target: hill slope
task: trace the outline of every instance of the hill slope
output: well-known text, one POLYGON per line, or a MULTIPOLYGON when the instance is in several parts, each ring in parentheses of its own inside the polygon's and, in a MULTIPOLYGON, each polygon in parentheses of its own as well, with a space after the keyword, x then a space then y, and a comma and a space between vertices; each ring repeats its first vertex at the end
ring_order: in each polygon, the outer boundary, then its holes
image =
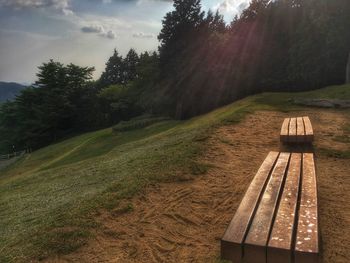
MULTIPOLYGON (((300 108, 291 104, 289 99, 293 97, 338 98, 350 98, 350 86, 341 86, 300 94, 286 94, 270 93, 247 98, 202 116, 186 121, 162 121, 144 128, 115 133, 108 129, 84 134, 34 152, 0 173, 0 210, 4 211, 0 216, 0 262, 26 262, 31 258, 43 258, 55 254, 68 254, 87 242, 93 230, 101 228, 101 223, 94 219, 101 210, 111 210, 118 215, 135 209, 129 199, 149 185, 160 182, 170 182, 190 180, 206 172, 211 166, 201 160, 209 137, 217 128, 238 123, 245 115, 257 110, 300 110, 300 108)), ((348 158, 350 151, 343 150, 331 151, 323 148, 324 153, 348 158)), ((348 140, 347 135, 338 139, 348 140)))
POLYGON ((14 99, 16 95, 18 95, 20 91, 21 90, 25 88, 25 86, 17 83, 9 82, 0 82, 0 103, 5 101, 14 99))

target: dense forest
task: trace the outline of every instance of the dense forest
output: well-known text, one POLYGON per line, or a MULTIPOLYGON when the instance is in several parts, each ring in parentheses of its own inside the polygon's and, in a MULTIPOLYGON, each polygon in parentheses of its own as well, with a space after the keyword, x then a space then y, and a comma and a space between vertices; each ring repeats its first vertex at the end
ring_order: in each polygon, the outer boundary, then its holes
POLYGON ((219 12, 203 11, 199 0, 174 0, 174 10, 166 14, 162 22, 162 29, 158 36, 159 44, 158 52, 146 52, 138 54, 132 48, 124 58, 116 50, 106 63, 106 67, 99 80, 92 81, 93 67, 81 67, 71 64, 65 65, 52 60, 41 65, 38 70, 36 83, 22 91, 14 101, 3 103, 0 109, 0 152, 8 152, 14 144, 17 149, 35 149, 80 132, 109 126, 142 114, 164 115, 182 119, 192 117, 249 95, 265 91, 298 91, 318 88, 332 84, 340 84, 346 81, 346 70, 350 49, 350 0, 253 0, 249 7, 227 25, 219 12))

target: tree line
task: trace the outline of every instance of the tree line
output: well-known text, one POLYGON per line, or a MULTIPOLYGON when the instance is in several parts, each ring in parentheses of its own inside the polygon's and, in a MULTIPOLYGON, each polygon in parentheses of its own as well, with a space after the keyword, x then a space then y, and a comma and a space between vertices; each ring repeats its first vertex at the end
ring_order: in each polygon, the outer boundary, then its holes
POLYGON ((350 48, 350 21, 347 16, 350 12, 350 2, 346 0, 253 0, 249 7, 227 24, 218 12, 203 12, 200 0, 174 0, 174 10, 166 14, 162 22, 162 28, 158 36, 159 44, 158 52, 146 52, 139 54, 132 48, 123 59, 116 49, 107 62, 104 72, 96 82, 92 80, 93 67, 81 67, 71 64, 65 65, 52 60, 41 65, 38 70, 36 83, 23 91, 14 101, 4 103, 0 109, 0 150, 5 152, 14 145, 36 149, 70 135, 84 131, 105 127, 145 113, 170 116, 181 119, 201 114, 249 95, 266 91, 302 91, 345 82, 345 74, 350 48))

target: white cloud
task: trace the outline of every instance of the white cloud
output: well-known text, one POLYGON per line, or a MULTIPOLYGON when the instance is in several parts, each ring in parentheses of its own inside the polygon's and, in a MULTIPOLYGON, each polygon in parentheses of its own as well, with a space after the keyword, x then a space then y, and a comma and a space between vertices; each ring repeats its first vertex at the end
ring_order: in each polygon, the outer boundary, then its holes
POLYGON ((133 36, 135 38, 152 38, 155 36, 152 34, 148 34, 141 32, 137 33, 134 33, 133 36))
POLYGON ((225 14, 231 14, 235 15, 240 14, 243 10, 249 6, 250 0, 225 0, 213 7, 214 10, 219 10, 220 13, 225 14))
POLYGON ((105 31, 103 27, 104 26, 98 25, 91 25, 87 26, 83 26, 81 29, 82 32, 87 33, 101 33, 105 31))
POLYGON ((0 7, 7 7, 12 8, 16 10, 20 9, 33 8, 48 8, 60 11, 66 15, 70 15, 74 13, 71 9, 70 4, 70 0, 0 0, 0 7))
POLYGON ((116 37, 116 33, 111 30, 108 31, 108 32, 101 34, 104 36, 110 39, 115 39, 116 37))
POLYGON ((110 30, 105 30, 105 28, 101 25, 91 25, 87 26, 83 26, 81 29, 82 32, 85 33, 96 33, 101 36, 111 39, 115 39, 116 38, 116 34, 114 31, 110 30))

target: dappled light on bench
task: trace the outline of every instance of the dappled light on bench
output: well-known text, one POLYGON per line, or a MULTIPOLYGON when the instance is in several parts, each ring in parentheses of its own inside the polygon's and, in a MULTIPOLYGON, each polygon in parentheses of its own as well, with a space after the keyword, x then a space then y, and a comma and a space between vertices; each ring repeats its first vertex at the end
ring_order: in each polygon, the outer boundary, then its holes
POLYGON ((289 262, 295 257, 295 262, 319 262, 319 246, 316 177, 313 153, 284 153, 270 152, 249 187, 221 242, 221 254, 222 258, 230 261, 247 263, 264 262, 270 263, 289 262))

